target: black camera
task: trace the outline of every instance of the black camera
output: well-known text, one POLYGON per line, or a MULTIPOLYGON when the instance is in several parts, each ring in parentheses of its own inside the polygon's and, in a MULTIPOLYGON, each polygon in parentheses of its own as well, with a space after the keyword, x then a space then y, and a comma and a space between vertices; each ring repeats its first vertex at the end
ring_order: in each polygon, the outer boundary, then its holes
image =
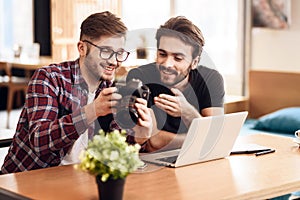
POLYGON ((134 105, 137 97, 138 98, 142 98, 148 101, 149 100, 150 90, 145 84, 144 86, 141 80, 137 79, 131 79, 127 84, 125 83, 116 83, 116 86, 118 90, 117 93, 121 94, 122 98, 119 102, 117 107, 117 111, 115 115, 115 119, 118 125, 122 128, 127 129, 132 128, 137 124, 139 116, 138 112, 135 106, 134 105))

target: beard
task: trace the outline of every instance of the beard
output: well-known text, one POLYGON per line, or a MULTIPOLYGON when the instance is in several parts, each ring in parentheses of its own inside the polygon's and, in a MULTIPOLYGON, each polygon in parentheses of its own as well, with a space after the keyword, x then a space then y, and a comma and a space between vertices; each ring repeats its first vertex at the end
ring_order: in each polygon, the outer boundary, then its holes
POLYGON ((100 80, 101 76, 102 73, 100 73, 98 67, 99 69, 99 65, 96 63, 89 62, 88 60, 85 60, 84 64, 86 67, 85 66, 86 72, 90 80, 94 82, 100 80))
POLYGON ((115 70, 119 67, 119 63, 115 65, 116 64, 109 63, 108 61, 104 60, 100 60, 97 62, 89 55, 91 54, 87 54, 87 56, 85 60, 84 59, 84 63, 86 67, 86 71, 91 81, 107 80, 110 81, 114 79, 115 74, 115 70))
POLYGON ((188 68, 185 73, 179 73, 175 70, 161 65, 158 65, 158 70, 160 71, 161 77, 161 82, 165 84, 167 86, 173 86, 179 83, 185 79, 188 76, 191 69, 191 64, 188 68), (169 76, 175 76, 175 78, 167 77, 169 76))

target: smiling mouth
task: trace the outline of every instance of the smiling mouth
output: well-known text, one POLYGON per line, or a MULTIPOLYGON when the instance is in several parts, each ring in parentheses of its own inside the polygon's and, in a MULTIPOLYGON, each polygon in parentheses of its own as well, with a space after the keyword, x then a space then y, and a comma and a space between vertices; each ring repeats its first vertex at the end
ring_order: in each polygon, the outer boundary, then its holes
POLYGON ((116 69, 117 67, 118 66, 109 65, 105 65, 107 66, 102 65, 102 68, 108 71, 112 71, 116 69))
POLYGON ((162 66, 160 64, 159 69, 159 70, 165 74, 170 75, 174 75, 172 74, 177 75, 178 75, 178 72, 176 70, 162 66))

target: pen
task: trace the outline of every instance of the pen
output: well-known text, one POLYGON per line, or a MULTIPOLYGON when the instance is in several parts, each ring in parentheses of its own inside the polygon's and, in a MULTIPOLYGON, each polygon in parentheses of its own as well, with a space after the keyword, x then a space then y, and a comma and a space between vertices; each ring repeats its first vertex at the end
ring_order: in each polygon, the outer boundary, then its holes
POLYGON ((255 152, 255 156, 266 155, 264 154, 274 153, 275 151, 275 149, 271 149, 271 150, 264 151, 256 153, 255 152))

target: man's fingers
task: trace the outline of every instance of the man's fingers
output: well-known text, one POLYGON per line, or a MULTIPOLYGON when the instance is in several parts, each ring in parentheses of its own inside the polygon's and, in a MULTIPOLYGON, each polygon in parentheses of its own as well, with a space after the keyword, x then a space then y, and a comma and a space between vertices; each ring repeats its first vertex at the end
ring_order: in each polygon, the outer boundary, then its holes
MULTIPOLYGON (((123 96, 117 93, 112 93, 111 96, 111 101, 116 100, 120 100, 122 97, 123 96)), ((108 96, 109 96, 109 95, 108 94, 108 96)))
POLYGON ((117 88, 115 87, 110 87, 108 88, 104 88, 101 92, 101 93, 103 96, 107 96, 112 94, 116 92, 117 90, 117 88))
POLYGON ((179 89, 175 88, 171 88, 171 90, 175 95, 176 96, 185 96, 183 94, 179 89))
POLYGON ((148 108, 144 105, 137 103, 135 103, 135 107, 136 107, 140 116, 143 120, 149 120, 148 117, 150 113, 148 108))
POLYGON ((154 98, 155 104, 155 105, 162 109, 167 110, 173 110, 178 108, 178 99, 171 101, 158 97, 156 97, 154 98))
POLYGON ((157 97, 154 98, 164 100, 166 101, 169 102, 177 102, 177 97, 175 96, 165 94, 161 94, 157 97))
POLYGON ((147 106, 147 100, 146 100, 142 98, 136 98, 136 102, 147 106))

